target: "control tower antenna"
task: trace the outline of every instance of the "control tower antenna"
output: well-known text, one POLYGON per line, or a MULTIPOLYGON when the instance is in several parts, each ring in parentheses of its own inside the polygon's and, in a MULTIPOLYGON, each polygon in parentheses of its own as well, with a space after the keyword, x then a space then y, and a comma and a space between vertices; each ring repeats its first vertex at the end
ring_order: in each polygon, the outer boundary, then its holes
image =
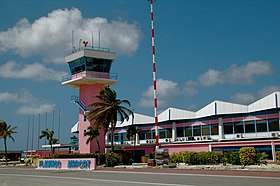
POLYGON ((158 122, 157 105, 157 92, 156 75, 156 68, 155 51, 155 42, 154 35, 155 37, 154 26, 154 19, 153 4, 154 0, 148 0, 150 3, 150 9, 151 27, 151 36, 152 52, 153 76, 154 93, 153 91, 154 99, 154 115, 155 127, 155 131, 156 149, 160 148, 159 147, 159 143, 158 130, 158 122))

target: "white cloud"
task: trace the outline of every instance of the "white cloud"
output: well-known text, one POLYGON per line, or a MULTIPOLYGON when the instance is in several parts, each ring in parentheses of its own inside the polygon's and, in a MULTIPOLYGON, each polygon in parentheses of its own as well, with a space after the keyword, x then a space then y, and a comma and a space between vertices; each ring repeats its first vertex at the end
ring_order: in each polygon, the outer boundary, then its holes
POLYGON ((268 86, 265 86, 263 87, 258 91, 254 93, 239 93, 239 92, 231 96, 231 101, 235 103, 245 104, 249 104, 253 102, 258 99, 260 99, 266 96, 267 96, 272 93, 278 91, 280 91, 280 86, 272 85, 268 86))
POLYGON ((10 51, 24 57, 35 55, 40 55, 46 60, 52 62, 60 62, 64 61, 64 56, 71 51, 72 40, 71 38, 72 30, 74 31, 76 48, 79 40, 81 38, 90 42, 92 34, 93 32, 94 44, 98 43, 98 33, 101 32, 101 47, 108 47, 120 54, 129 55, 137 51, 140 37, 140 31, 135 23, 131 24, 119 21, 109 21, 105 18, 98 17, 94 18, 89 18, 87 19, 82 17, 82 13, 76 7, 71 9, 58 9, 51 12, 46 16, 38 19, 31 23, 25 17, 21 20, 13 27, 5 31, 0 32, 0 52, 4 53, 10 51))
MULTIPOLYGON (((169 80, 159 79, 157 81, 157 90, 158 106, 162 108, 163 107, 167 106, 170 102, 173 99, 180 94, 180 88, 178 87, 178 83, 169 80)), ((147 91, 146 90, 143 94, 143 96, 140 101, 140 106, 145 107, 153 107, 154 105, 154 93, 153 95, 154 87, 152 86, 150 86, 147 91)))
POLYGON ((24 105, 20 107, 17 111, 18 114, 27 115, 32 115, 48 112, 50 112, 54 110, 55 104, 46 103, 42 103, 40 104, 24 105))
POLYGON ((191 111, 196 111, 197 110, 197 106, 193 104, 189 105, 186 109, 186 110, 191 111))
MULTIPOLYGON (((232 65, 228 68, 220 71, 211 69, 202 74, 195 80, 190 80, 186 81, 184 85, 180 86, 177 82, 161 79, 158 80, 157 92, 158 94, 158 105, 162 108, 167 106, 179 96, 183 93, 188 96, 192 96, 199 93, 199 87, 210 87, 219 84, 237 84, 246 85, 252 83, 256 77, 271 75, 273 72, 272 67, 270 63, 265 61, 255 61, 253 62, 249 62, 244 65, 232 65)), ((231 96, 231 101, 242 104, 247 104, 253 102, 259 96, 249 93, 237 93, 231 96)), ((144 92, 142 97, 140 101, 140 106, 145 107, 153 107, 153 86, 150 86, 147 91, 144 92)), ((274 91, 279 90, 279 86, 270 86, 265 88, 258 94, 265 95, 274 91)), ((191 110, 196 109, 191 107, 190 107, 191 110)))
POLYGON ((195 87, 197 87, 197 83, 194 81, 189 80, 189 81, 186 82, 183 87, 183 91, 186 95, 191 96, 198 93, 198 89, 195 87))
POLYGON ((231 101, 235 103, 244 104, 248 104, 253 102, 254 100, 255 102, 255 96, 253 94, 249 93, 237 93, 231 96, 231 101))
POLYGON ((280 91, 280 86, 270 85, 271 86, 266 86, 259 90, 258 93, 258 94, 260 98, 263 97, 267 96, 272 93, 278 91, 280 91))
POLYGON ((271 75, 273 72, 272 68, 270 63, 266 61, 256 61, 252 62, 249 62, 244 65, 237 66, 239 65, 234 64, 227 69, 223 71, 221 71, 210 69, 201 75, 199 77, 197 81, 200 85, 207 87, 213 86, 219 84, 223 84, 227 83, 232 84, 249 84, 253 82, 253 79, 259 76, 271 75))
POLYGON ((24 115, 38 114, 41 113, 49 112, 53 110, 55 106, 55 104, 49 103, 46 101, 44 101, 40 100, 32 95, 28 90, 24 89, 22 91, 21 89, 18 93, 4 92, 0 92, 0 103, 17 103, 19 104, 19 108, 20 109, 16 110, 16 113, 24 115))
POLYGON ((28 64, 22 64, 11 61, 1 66, 0 67, 0 77, 8 78, 25 79, 41 80, 42 81, 49 80, 60 81, 63 75, 67 74, 67 72, 62 72, 54 70, 55 69, 48 68, 43 65, 38 63, 28 64))
POLYGON ((209 69, 208 71, 203 74, 199 76, 198 80, 199 84, 203 85, 204 86, 209 87, 217 84, 221 84, 223 82, 222 77, 222 76, 221 72, 217 71, 218 70, 209 69))
POLYGON ((21 90, 17 93, 4 92, 0 92, 0 102, 5 103, 26 103, 30 102, 35 99, 32 94, 28 91, 24 89, 22 90, 21 90))

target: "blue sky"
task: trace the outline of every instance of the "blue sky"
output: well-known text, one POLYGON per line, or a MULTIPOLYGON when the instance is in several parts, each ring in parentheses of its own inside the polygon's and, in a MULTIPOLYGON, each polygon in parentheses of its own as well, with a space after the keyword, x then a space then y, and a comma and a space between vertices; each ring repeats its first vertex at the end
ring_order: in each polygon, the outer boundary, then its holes
MULTIPOLYGON (((36 1, 0 0, 0 118, 12 125, 18 127, 15 137, 16 143, 9 142, 9 149, 26 149, 28 116, 31 116, 30 127, 32 126, 34 114, 34 148, 37 148, 38 128, 38 116, 41 112, 41 129, 45 124, 45 113, 48 112, 47 127, 51 130, 54 118, 56 137, 58 132, 58 112, 61 111, 60 121, 61 125, 60 139, 61 143, 69 143, 70 129, 78 119, 78 108, 70 102, 71 95, 78 95, 78 91, 61 85, 61 76, 69 72, 68 67, 64 60, 64 56, 71 53, 71 30, 75 32, 74 43, 78 43, 79 39, 90 40, 92 32, 95 46, 98 42, 98 31, 101 31, 101 46, 108 47, 117 52, 117 57, 111 71, 117 73, 119 77, 119 82, 111 87, 117 91, 119 99, 129 99, 135 112, 153 116, 152 72, 150 26, 150 10, 149 3, 144 0, 86 0, 82 1, 74 0, 42 0, 36 1)), ((280 89, 279 79, 280 59, 280 1, 274 0, 237 0, 233 1, 225 0, 157 0, 154 5, 155 21, 155 32, 159 114, 167 108, 172 107, 195 111, 215 100, 247 104, 280 89)), ((4 147, 1 141, 0 150, 4 147)), ((29 148, 32 146, 29 140, 29 148)))

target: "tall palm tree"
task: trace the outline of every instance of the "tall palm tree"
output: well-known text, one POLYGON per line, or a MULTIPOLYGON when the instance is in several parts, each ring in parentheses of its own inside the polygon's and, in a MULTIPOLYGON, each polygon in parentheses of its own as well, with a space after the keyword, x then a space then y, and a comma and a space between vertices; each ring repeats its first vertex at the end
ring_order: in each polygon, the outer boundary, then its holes
POLYGON ((90 141, 91 141, 95 139, 97 143, 99 152, 98 153, 98 165, 100 162, 100 144, 98 138, 98 137, 100 134, 99 129, 97 129, 94 127, 93 126, 89 126, 87 129, 89 130, 85 133, 86 136, 90 136, 89 137, 86 142, 87 145, 90 141))
POLYGON ((52 130, 45 129, 47 130, 43 130, 41 131, 41 135, 38 137, 41 139, 45 137, 46 137, 47 141, 48 139, 49 144, 51 147, 51 155, 53 155, 53 144, 57 143, 58 139, 57 139, 53 137, 54 135, 54 131, 52 130))
POLYGON ((0 120, 0 138, 3 138, 4 142, 5 157, 6 161, 6 165, 8 164, 7 157, 7 138, 8 138, 12 139, 13 143, 15 140, 12 135, 15 133, 18 133, 14 130, 18 127, 11 127, 11 125, 9 125, 5 122, 6 121, 0 120))
POLYGON ((112 153, 114 151, 113 140, 113 136, 118 119, 121 123, 125 120, 129 121, 129 115, 132 115, 134 118, 133 111, 122 105, 128 105, 130 108, 130 102, 127 100, 123 100, 117 99, 117 95, 116 92, 108 87, 106 87, 100 91, 99 95, 95 96, 100 100, 99 102, 95 102, 89 105, 90 109, 88 116, 94 128, 97 129, 101 127, 105 130, 105 134, 110 128, 111 138, 111 149, 112 153))
POLYGON ((142 130, 138 128, 133 125, 131 125, 127 130, 126 136, 128 140, 129 140, 133 139, 134 143, 132 144, 134 145, 133 148, 134 146, 133 151, 133 164, 135 161, 135 152, 136 138, 136 134, 139 134, 141 131, 142 130))

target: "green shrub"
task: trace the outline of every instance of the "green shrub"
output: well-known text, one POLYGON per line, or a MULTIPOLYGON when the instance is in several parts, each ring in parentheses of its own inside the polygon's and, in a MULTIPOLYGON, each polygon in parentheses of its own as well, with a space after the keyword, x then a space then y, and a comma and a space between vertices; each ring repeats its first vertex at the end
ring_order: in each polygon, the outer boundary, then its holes
POLYGON ((222 154, 218 152, 198 152, 186 151, 184 152, 180 152, 171 154, 170 159, 171 162, 174 163, 183 163, 195 165, 198 164, 214 164, 219 163, 221 162, 222 154))
POLYGON ((242 165, 251 165, 256 163, 256 158, 257 154, 254 148, 255 147, 241 147, 239 151, 240 161, 242 165))
POLYGON ((276 158, 279 162, 280 160, 280 151, 276 151, 276 158))
POLYGON ((183 152, 182 155, 183 162, 188 164, 192 164, 194 165, 199 164, 198 161, 198 154, 197 152, 187 151, 185 152, 183 152))
POLYGON ((182 163, 183 162, 182 155, 181 156, 182 152, 177 152, 179 153, 172 153, 170 156, 170 162, 173 163, 182 163))
POLYGON ((222 153, 218 152, 211 152, 211 154, 209 155, 211 155, 209 159, 208 160, 209 165, 210 164, 215 164, 223 162, 221 160, 223 156, 222 153))
POLYGON ((229 164, 236 165, 240 165, 241 164, 240 160, 240 156, 239 151, 233 151, 229 153, 228 162, 229 164))
POLYGON ((122 158, 121 154, 119 154, 112 152, 107 153, 105 154, 106 162, 105 160, 105 165, 109 167, 113 167, 117 165, 120 165, 122 162, 122 158))
POLYGON ((170 159, 171 162, 174 163, 182 163, 193 164, 197 164, 197 154, 198 153, 189 151, 185 151, 183 152, 179 152, 171 154, 170 159))
POLYGON ((199 164, 203 164, 203 165, 207 164, 207 161, 209 157, 210 159, 210 154, 207 152, 201 152, 197 153, 197 163, 199 164))
POLYGON ((120 154, 122 158, 122 162, 121 163, 125 165, 129 165, 133 163, 133 152, 131 151, 119 151, 121 152, 117 152, 117 154, 120 154))
POLYGON ((227 164, 226 163, 234 165, 241 165, 240 161, 239 152, 240 151, 231 151, 229 152, 225 152, 223 155, 223 164, 227 164))
POLYGON ((265 161, 268 156, 266 153, 267 152, 258 152, 256 155, 255 163, 258 165, 263 164, 267 164, 267 162, 265 161))

